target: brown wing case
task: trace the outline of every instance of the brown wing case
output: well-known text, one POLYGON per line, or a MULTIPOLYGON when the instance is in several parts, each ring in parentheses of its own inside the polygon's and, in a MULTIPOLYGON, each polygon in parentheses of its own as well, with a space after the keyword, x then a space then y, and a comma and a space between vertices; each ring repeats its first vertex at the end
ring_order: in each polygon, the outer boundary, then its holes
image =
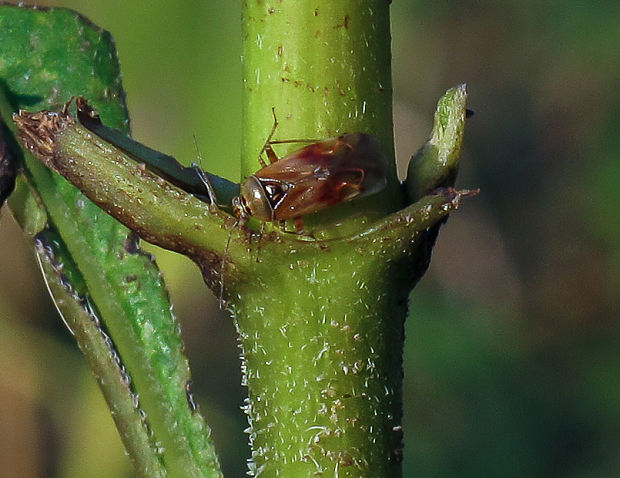
POLYGON ((386 182, 387 160, 380 150, 379 143, 373 136, 362 133, 353 133, 312 144, 292 153, 260 170, 254 176, 263 186, 273 210, 274 220, 284 220, 312 213, 338 203, 374 193, 384 189, 386 182))

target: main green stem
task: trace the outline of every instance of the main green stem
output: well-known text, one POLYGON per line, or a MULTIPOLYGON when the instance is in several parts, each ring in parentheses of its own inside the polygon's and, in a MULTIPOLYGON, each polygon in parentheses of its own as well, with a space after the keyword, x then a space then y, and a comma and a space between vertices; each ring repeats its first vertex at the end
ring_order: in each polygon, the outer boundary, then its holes
MULTIPOLYGON (((272 109, 279 121, 273 140, 314 139, 318 140, 349 132, 370 133, 379 139, 384 153, 391 161, 388 189, 364 205, 382 213, 393 212, 402 206, 394 162, 389 3, 384 0, 340 0, 336 2, 310 0, 245 1, 243 8, 243 73, 244 99, 242 153, 242 176, 249 176, 260 168, 258 156, 273 126, 272 109)), ((281 155, 300 147, 293 143, 277 149, 281 155)))
MULTIPOLYGON (((151 242, 188 255, 200 265, 209 286, 217 292, 235 316, 244 362, 244 378, 248 387, 247 409, 252 453, 251 472, 256 476, 399 477, 402 444, 401 407, 403 327, 407 294, 428 266, 431 247, 441 222, 470 192, 453 190, 465 115, 465 87, 449 90, 440 101, 431 140, 413 157, 406 188, 400 188, 392 166, 385 191, 316 213, 310 230, 316 234, 299 236, 281 231, 260 234, 173 184, 186 184, 180 177, 168 183, 139 160, 141 156, 123 146, 120 150, 64 112, 19 113, 15 118, 24 147, 46 165, 65 176, 99 206, 151 242), (405 207, 402 189, 406 189, 411 204, 405 207)), ((271 128, 270 110, 274 110, 280 123, 275 139, 319 139, 346 131, 371 133, 378 138, 386 155, 393 156, 389 75, 388 2, 363 0, 318 6, 305 1, 281 0, 270 5, 258 0, 245 6, 246 141, 244 147, 244 171, 249 174, 259 167, 256 158, 271 128)), ((183 476, 220 473, 199 416, 187 420, 186 394, 160 394, 157 381, 152 398, 164 397, 164 416, 153 429, 168 438, 164 459, 168 473, 183 476), (180 423, 186 423, 191 442, 175 432, 180 423), (182 404, 167 400, 179 396, 182 404)), ((158 362, 168 349, 178 351, 178 335, 167 332, 155 341, 151 336, 152 322, 139 320, 145 307, 135 302, 138 320, 134 329, 148 336, 137 347, 119 348, 125 360, 144 348, 158 362)), ((75 226, 49 201, 55 224, 70 232, 75 226)), ((182 357, 175 368, 183 372, 179 383, 187 383, 187 366, 182 357)), ((83 227, 82 234, 66 234, 71 244, 91 230, 83 227)), ((114 311, 115 303, 104 294, 102 304, 114 311)), ((99 294, 104 292, 96 278, 89 283, 99 294)), ((295 145, 277 144, 282 155, 295 145)), ((125 291, 133 297, 140 289, 132 286, 125 291)), ((133 254, 122 240, 118 250, 133 254)), ((161 378, 168 385, 171 375, 165 372, 161 378)))
MULTIPOLYGON (((247 280, 230 285, 231 308, 235 315, 241 343, 249 395, 247 407, 254 473, 261 476, 386 477, 400 477, 402 348, 406 298, 411 282, 408 278, 409 259, 394 267, 382 253, 370 258, 364 248, 343 243, 301 251, 292 246, 285 254, 282 245, 264 241, 247 280), (260 261, 261 249, 267 258, 271 249, 278 250, 284 261, 260 261)), ((393 160, 393 143, 390 56, 389 10, 386 0, 322 2, 293 0, 265 1, 244 1, 244 48, 243 52, 245 100, 242 170, 246 176, 260 168, 257 157, 273 125, 272 108, 279 122, 274 139, 279 140, 333 137, 344 132, 366 132, 377 136, 387 157, 393 160)), ((344 206, 372 218, 399 209, 403 203, 393 163, 385 192, 344 206)), ((300 146, 293 144, 277 150, 281 155, 300 146)))

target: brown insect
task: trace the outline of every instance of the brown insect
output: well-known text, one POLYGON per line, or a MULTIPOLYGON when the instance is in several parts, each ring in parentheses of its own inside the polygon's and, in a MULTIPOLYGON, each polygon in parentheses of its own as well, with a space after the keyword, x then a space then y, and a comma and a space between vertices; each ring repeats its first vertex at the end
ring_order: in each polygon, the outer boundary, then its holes
MULTIPOLYGON (((272 130, 259 154, 260 170, 246 179, 240 186, 240 194, 232 200, 233 213, 239 220, 246 221, 251 217, 263 223, 295 219, 300 233, 301 217, 339 203, 380 191, 386 186, 387 159, 381 152, 379 143, 372 135, 361 133, 351 133, 317 142, 303 140, 270 141, 279 125, 274 111, 274 120, 272 130), (273 149, 273 144, 312 143, 280 159, 273 149), (263 154, 270 164, 266 164, 263 154)), ((215 193, 207 173, 196 166, 185 168, 172 158, 152 150, 101 124, 98 114, 87 104, 84 98, 78 96, 75 100, 80 122, 90 130, 132 155, 140 158, 155 172, 188 192, 204 194, 201 184, 205 187, 209 201, 214 207, 217 203, 215 193), (200 181, 196 184, 196 173, 200 181)), ((73 98, 64 105, 63 114, 67 113, 73 98)))
MULTIPOLYGON (((378 192, 386 186, 387 159, 382 153, 377 139, 372 135, 361 133, 350 133, 310 144, 281 158, 273 150, 272 145, 304 141, 270 141, 277 125, 275 120, 272 131, 259 156, 259 161, 263 167, 241 184, 239 196, 232 199, 233 212, 240 222, 254 218, 264 223, 294 219, 298 235, 303 233, 302 217, 339 203, 378 192), (268 157, 269 165, 262 158, 263 153, 268 157)), ((211 204, 216 204, 215 192, 203 170, 196 168, 206 188, 211 204)), ((222 278, 220 285, 219 304, 223 307, 224 282, 222 278)), ((225 268, 226 252, 222 258, 221 277, 225 268)), ((226 251, 230 240, 229 236, 226 251)))
MULTIPOLYGON (((240 222, 255 218, 263 223, 294 219, 298 234, 303 233, 302 216, 316 212, 339 203, 378 192, 386 186, 387 159, 381 151, 378 140, 372 135, 361 133, 350 133, 310 144, 281 158, 273 150, 272 145, 296 142, 310 142, 305 140, 283 141, 270 141, 277 126, 277 119, 269 136, 259 155, 259 161, 263 167, 241 184, 239 196, 232 199, 233 212, 240 222), (266 164, 262 156, 264 152, 271 164, 266 164)), ((195 168, 205 187, 212 206, 217 204, 214 190, 205 172, 199 168, 195 168)), ((230 238, 230 234, 222 259, 219 304, 223 307, 224 284, 223 275, 230 238)))
POLYGON ((379 143, 372 135, 361 133, 348 133, 340 136, 313 143, 281 158, 277 157, 271 145, 300 141, 267 141, 261 153, 266 155, 271 164, 267 165, 261 157, 260 161, 263 167, 241 184, 240 195, 233 199, 233 212, 240 220, 246 220, 252 217, 262 222, 273 222, 299 218, 339 203, 375 193, 383 189, 386 184, 387 159, 381 152, 379 143))

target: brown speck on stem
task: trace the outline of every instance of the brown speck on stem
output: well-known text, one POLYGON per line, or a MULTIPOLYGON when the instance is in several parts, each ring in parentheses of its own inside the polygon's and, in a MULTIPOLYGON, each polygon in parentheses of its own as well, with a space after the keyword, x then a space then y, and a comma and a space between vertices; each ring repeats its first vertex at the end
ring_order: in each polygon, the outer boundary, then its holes
POLYGON ((345 15, 345 16, 342 23, 335 26, 334 25, 334 29, 341 28, 349 29, 348 28, 350 19, 349 15, 345 15))

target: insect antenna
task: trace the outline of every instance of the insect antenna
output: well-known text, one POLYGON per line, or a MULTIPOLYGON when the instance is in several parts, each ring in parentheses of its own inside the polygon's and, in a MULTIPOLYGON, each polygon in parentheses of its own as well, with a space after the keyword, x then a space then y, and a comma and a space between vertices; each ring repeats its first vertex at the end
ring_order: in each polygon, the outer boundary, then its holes
POLYGON ((256 261, 257 263, 261 262, 260 257, 261 245, 261 241, 265 231, 266 222, 261 222, 260 230, 258 234, 257 246, 256 257, 256 261))
POLYGON ((206 191, 211 207, 219 207, 217 203, 216 193, 210 180, 206 172, 204 171, 203 166, 202 156, 199 148, 197 138, 195 134, 193 134, 194 146, 195 146, 199 167, 195 162, 192 166, 201 181, 205 187, 206 191))
MULTIPOLYGON (((211 208, 219 208, 215 191, 207 173, 203 170, 202 157, 198 144, 196 135, 193 133, 193 138, 199 165, 195 163, 192 166, 201 181, 205 187, 211 208)), ((220 283, 218 301, 219 309, 223 310, 224 301, 223 297, 224 293, 224 273, 228 256, 231 239, 234 228, 238 226, 241 221, 238 217, 232 226, 228 235, 224 252, 221 259, 220 268, 220 283)))
POLYGON ((321 140, 315 139, 290 139, 286 140, 281 140, 269 141, 269 144, 280 144, 299 143, 314 143, 319 141, 321 140))
POLYGON ((201 168, 204 168, 202 155, 199 147, 197 137, 195 133, 192 134, 192 135, 197 158, 198 159, 198 163, 201 168))
POLYGON ((198 176, 205 187, 209 201, 211 207, 219 208, 219 205, 218 205, 215 191, 207 174, 203 169, 194 164, 193 166, 192 166, 198 176))

